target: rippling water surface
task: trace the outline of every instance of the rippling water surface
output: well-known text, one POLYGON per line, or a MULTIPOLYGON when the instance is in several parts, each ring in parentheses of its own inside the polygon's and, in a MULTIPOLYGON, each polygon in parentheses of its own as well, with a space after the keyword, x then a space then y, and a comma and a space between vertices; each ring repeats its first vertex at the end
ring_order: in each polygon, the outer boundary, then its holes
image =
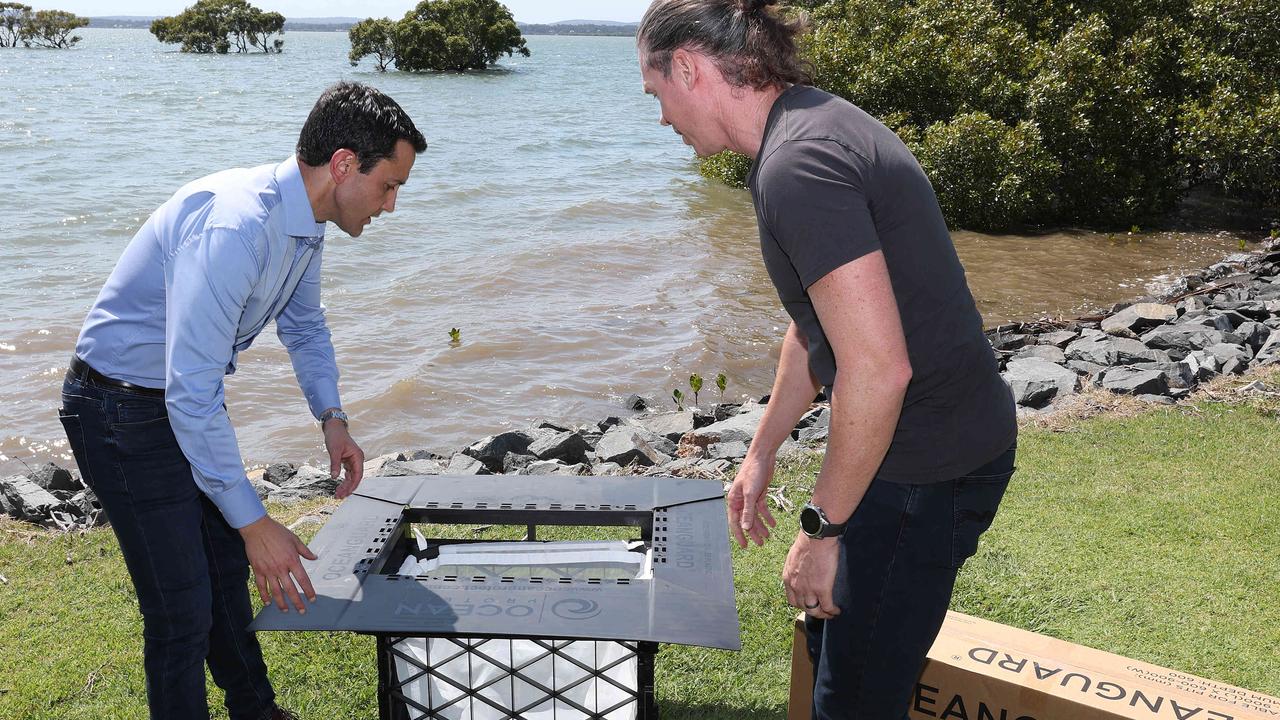
MULTIPOLYGON (((61 377, 85 313, 128 240, 153 209, 185 182, 222 168, 278 162, 288 156, 306 114, 323 88, 342 77, 372 83, 399 100, 432 145, 419 159, 394 214, 382 216, 357 240, 329 228, 324 293, 355 436, 370 456, 414 446, 447 451, 491 432, 536 418, 578 423, 621 412, 619 399, 631 393, 665 398, 693 372, 728 375, 730 397, 763 394, 771 384, 776 342, 786 325, 760 261, 749 196, 699 179, 687 148, 657 121, 657 103, 642 94, 630 38, 529 37, 533 57, 504 60, 499 70, 463 75, 407 75, 348 66, 345 33, 290 33, 282 56, 197 56, 178 53, 139 30, 85 29, 81 46, 69 51, 2 50, 0 59, 0 335, 0 472, 19 472, 24 463, 68 460, 55 413, 61 377), (462 329, 461 346, 449 345, 451 327, 462 329)), ((987 323, 1021 317, 1073 313, 1141 293, 1160 278, 1215 260, 1235 247, 1236 237, 1166 233, 1114 240, 1088 233, 1025 237, 955 234, 987 323)), ((323 449, 278 340, 265 332, 228 381, 229 404, 246 462, 317 459, 323 449)))

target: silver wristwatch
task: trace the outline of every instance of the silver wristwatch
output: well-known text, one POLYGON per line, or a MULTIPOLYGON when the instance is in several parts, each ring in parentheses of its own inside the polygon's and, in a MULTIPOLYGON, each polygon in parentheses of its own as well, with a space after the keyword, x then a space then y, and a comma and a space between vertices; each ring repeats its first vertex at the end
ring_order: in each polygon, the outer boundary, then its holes
POLYGON ((340 409, 332 409, 332 408, 323 412, 319 419, 319 422, 322 428, 327 421, 331 419, 335 419, 341 422, 345 427, 349 427, 348 415, 340 409))

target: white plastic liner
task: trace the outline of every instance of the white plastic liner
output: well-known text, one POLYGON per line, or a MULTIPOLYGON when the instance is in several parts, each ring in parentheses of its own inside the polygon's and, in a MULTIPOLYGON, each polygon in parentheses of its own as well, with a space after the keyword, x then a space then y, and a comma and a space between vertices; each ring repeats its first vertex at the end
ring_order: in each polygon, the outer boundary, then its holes
MULTIPOLYGON (((652 551, 640 543, 617 541, 566 541, 562 542, 504 542, 447 544, 439 546, 439 557, 421 560, 409 554, 396 574, 410 576, 442 574, 466 577, 477 575, 502 576, 509 575, 555 577, 578 577, 589 575, 603 579, 646 579, 652 577, 652 551), (643 547, 644 553, 633 550, 643 547)), ((427 542, 418 535, 419 550, 427 549, 427 542)))
MULTIPOLYGON (((415 702, 434 709, 434 716, 451 720, 504 720, 523 708, 538 703, 519 716, 531 720, 582 720, 626 701, 622 706, 603 716, 609 720, 634 720, 638 714, 638 657, 633 656, 601 674, 631 691, 627 692, 581 668, 563 655, 596 669, 607 666, 633 652, 619 643, 603 641, 554 641, 556 653, 530 640, 488 639, 460 639, 454 640, 407 638, 397 643, 395 648, 413 657, 422 667, 428 667, 466 687, 477 688, 498 680, 477 693, 503 710, 470 696, 446 681, 429 674, 401 686, 402 694, 415 702), (529 679, 564 695, 567 699, 591 711, 590 715, 530 683, 529 679), (512 668, 534 661, 514 675, 485 657, 512 668), (454 700, 454 704, 438 709, 454 700)), ((418 666, 397 656, 395 661, 398 678, 408 678, 422 672, 418 666)), ((411 720, 434 717, 410 705, 407 713, 411 720)))

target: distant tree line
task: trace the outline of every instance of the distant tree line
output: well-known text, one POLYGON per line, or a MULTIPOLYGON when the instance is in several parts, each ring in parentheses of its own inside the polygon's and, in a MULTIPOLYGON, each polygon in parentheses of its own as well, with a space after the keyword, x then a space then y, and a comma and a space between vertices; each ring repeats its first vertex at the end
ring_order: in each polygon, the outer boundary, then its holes
POLYGON ((379 70, 384 71, 393 65, 399 70, 412 72, 431 71, 459 72, 485 69, 503 55, 530 55, 524 39, 509 10, 496 0, 423 0, 400 20, 368 18, 356 24, 348 33, 352 48, 348 57, 353 67, 366 57, 372 56, 379 70))
POLYGON ((0 2, 0 47, 16 47, 20 44, 26 47, 65 48, 71 47, 81 40, 80 36, 71 34, 76 30, 89 24, 88 18, 78 16, 70 12, 58 10, 47 10, 33 11, 32 6, 11 2, 0 2))
MULTIPOLYGON (((1280 203, 1280 14, 1275 0, 807 0, 814 27, 804 46, 818 86, 846 98, 881 119, 907 143, 930 176, 949 221, 959 227, 988 230, 1063 223, 1122 227, 1170 211, 1191 188, 1206 187, 1230 197, 1270 206, 1280 203)), ((703 173, 741 185, 750 162, 719 155, 703 163, 703 173)))
POLYGON ((281 53, 285 41, 277 35, 283 35, 285 19, 281 13, 264 11, 243 0, 198 0, 195 4, 187 8, 180 15, 158 18, 151 23, 150 31, 162 43, 180 44, 182 52, 227 54, 233 49, 238 53, 246 53, 258 48, 265 53, 281 53))
POLYGON ((593 24, 522 24, 518 26, 524 35, 569 35, 592 36, 627 36, 634 37, 638 30, 638 24, 609 25, 593 24))

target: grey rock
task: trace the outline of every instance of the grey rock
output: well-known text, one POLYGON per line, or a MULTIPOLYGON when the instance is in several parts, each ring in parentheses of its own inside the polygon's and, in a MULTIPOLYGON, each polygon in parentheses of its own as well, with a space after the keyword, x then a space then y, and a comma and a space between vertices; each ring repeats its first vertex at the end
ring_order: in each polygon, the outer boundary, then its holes
POLYGON ((1204 352, 1216 358, 1221 366, 1224 368, 1223 373, 1227 374, 1225 368, 1229 360, 1235 359, 1242 362, 1246 365, 1252 358, 1252 353, 1245 346, 1223 343, 1219 343, 1205 348, 1204 352))
POLYGON ((529 446, 537 439, 533 433, 522 431, 509 431, 488 437, 466 448, 463 452, 484 464, 491 472, 498 473, 503 472, 504 461, 508 453, 525 454, 529 446))
POLYGON ((10 508, 10 515, 18 519, 39 524, 42 519, 46 519, 53 510, 62 509, 63 503, 45 489, 26 477, 18 475, 0 480, 0 494, 4 495, 10 508))
POLYGON ((612 428, 622 423, 621 419, 615 416, 609 416, 595 425, 602 434, 612 428))
POLYGON ((1216 357, 1200 349, 1189 354, 1180 362, 1186 365, 1198 383, 1210 379, 1219 373, 1220 364, 1216 357))
POLYGON ((664 464, 663 468, 669 472, 676 475, 690 471, 697 467, 703 460, 699 458, 688 457, 686 458, 678 458, 669 462, 664 464))
POLYGON ((342 481, 338 478, 331 477, 328 470, 308 465, 301 465, 294 476, 281 487, 281 491, 267 496, 272 498, 284 491, 296 490, 302 493, 302 497, 315 497, 325 495, 332 495, 342 481))
POLYGON ((633 421, 650 432, 665 437, 674 442, 678 441, 684 434, 694 429, 695 423, 695 416, 692 410, 662 413, 634 418, 633 421))
POLYGON ((269 502, 278 503, 288 505, 310 499, 317 495, 307 488, 283 488, 270 494, 266 499, 269 502))
POLYGON ((1224 334, 1216 329, 1202 326, 1178 324, 1156 328, 1144 334, 1141 341, 1149 347, 1168 351, 1173 359, 1181 360, 1187 353, 1198 350, 1223 342, 1224 334))
POLYGON ((820 406, 807 411, 797 423, 795 427, 798 430, 813 427, 825 427, 829 426, 830 420, 830 411, 828 407, 820 406))
POLYGON ((829 425, 822 425, 802 429, 797 432, 797 440, 800 442, 810 444, 826 442, 829 436, 829 425))
POLYGON ((1178 362, 1165 362, 1143 363, 1130 366, 1138 370, 1148 370, 1161 372, 1165 374, 1170 389, 1179 388, 1188 388, 1194 386, 1199 380, 1196 367, 1191 361, 1185 359, 1178 362))
POLYGON ((378 456, 365 462, 363 468, 363 474, 367 477, 378 477, 382 471, 383 467, 389 463, 400 461, 404 459, 400 453, 391 453, 378 456))
POLYGON ((260 500, 265 500, 273 493, 278 491, 282 488, 274 483, 265 480, 261 478, 255 478, 251 477, 250 482, 260 500))
POLYGON ((623 472, 623 467, 617 463, 609 462, 600 462, 592 466, 591 471, 592 475, 599 476, 606 476, 621 475, 623 472))
POLYGON ((1002 351, 1012 351, 1027 345, 1031 336, 1027 334, 1012 332, 1002 332, 998 329, 994 331, 989 332, 987 336, 990 343, 995 350, 1002 351))
POLYGON ((1106 389, 1118 393, 1135 395, 1148 394, 1155 394, 1162 395, 1167 394, 1169 387, 1168 379, 1164 372, 1159 370, 1146 370, 1125 366, 1119 366, 1106 370, 1101 377, 1101 386, 1106 389))
POLYGON ((527 452, 540 460, 560 460, 566 464, 585 463, 591 447, 581 434, 571 431, 566 431, 540 437, 528 446, 527 452))
POLYGON ((642 411, 648 408, 647 400, 636 394, 631 394, 623 401, 623 406, 627 409, 635 411, 642 411))
POLYGON ((1259 364, 1270 364, 1280 361, 1280 332, 1273 331, 1261 348, 1259 348, 1255 355, 1255 361, 1259 364))
POLYGON ((1230 318, 1224 314, 1208 310, 1188 313, 1181 317, 1175 325, 1180 326, 1198 326, 1211 328, 1223 332, 1230 332, 1235 326, 1230 318))
POLYGON ((1040 335, 1037 339, 1039 344, 1055 346, 1060 348, 1064 348, 1072 341, 1079 337, 1079 333, 1075 331, 1065 330, 1058 330, 1040 335))
POLYGON ((1203 310, 1208 306, 1200 296, 1193 296, 1180 301, 1176 306, 1182 313, 1190 313, 1203 310))
POLYGON ((712 410, 713 422, 718 422, 726 420, 738 414, 741 409, 742 405, 738 403, 722 403, 713 405, 712 410))
POLYGON ((1151 349, 1138 340, 1101 335, 1080 338, 1069 345, 1065 352, 1067 359, 1080 360, 1102 365, 1127 365, 1139 362, 1151 362, 1157 359, 1151 349))
POLYGON ((532 463, 537 461, 537 458, 533 455, 510 452, 503 458, 502 469, 503 474, 518 474, 532 463))
POLYGON ((70 500, 70 504, 78 508, 85 517, 89 516, 93 511, 102 509, 96 497, 91 490, 86 489, 74 495, 70 500))
POLYGON ((1152 394, 1141 394, 1136 396, 1136 399, 1152 404, 1167 405, 1172 405, 1176 404, 1175 399, 1169 396, 1152 394))
POLYGON ((1248 367, 1248 362, 1237 358, 1232 358, 1223 363, 1222 370, 1222 374, 1227 375, 1238 375, 1244 373, 1248 367))
POLYGON ((1069 369, 1081 375, 1097 376, 1103 371, 1107 369, 1107 366, 1080 360, 1068 360, 1065 365, 1069 369))
POLYGON ((1006 371, 1002 376, 1012 389, 1017 404, 1032 407, 1042 407, 1055 399, 1078 391, 1080 384, 1079 376, 1075 372, 1051 362, 1036 358, 1029 358, 1010 362, 1006 371))
POLYGON ((703 460, 699 461, 698 467, 703 470, 716 474, 725 475, 732 469, 733 465, 729 460, 723 459, 711 459, 709 460, 703 460))
POLYGON ((79 481, 73 476, 71 472, 52 463, 48 463, 37 468, 26 476, 40 487, 50 491, 69 491, 73 494, 84 488, 79 481))
POLYGON ((433 460, 443 465, 447 463, 448 458, 432 451, 424 449, 420 449, 403 453, 398 459, 404 461, 433 460))
POLYGON ((739 414, 726 419, 692 431, 692 435, 706 439, 710 442, 726 442, 741 441, 748 444, 755 434, 766 407, 762 405, 748 405, 742 407, 739 414))
POLYGON ((1041 344, 1027 346, 1015 351, 1010 360, 1019 360, 1031 358, 1037 358, 1058 364, 1062 364, 1066 362, 1066 355, 1064 351, 1056 345, 1048 344, 1041 344))
POLYGON ((735 461, 744 458, 747 453, 747 445, 740 441, 734 441, 711 444, 707 449, 707 458, 712 460, 721 459, 735 461))
MULTIPOLYGON (((296 474, 298 467, 292 463, 274 463, 265 468, 262 475, 262 480, 267 483, 277 487, 282 486, 296 474)), ((365 475, 371 475, 368 469, 369 462, 365 463, 365 475)))
POLYGON ((374 476, 381 477, 406 477, 436 475, 442 474, 444 467, 439 461, 432 459, 420 459, 418 460, 393 460, 384 464, 374 476))
POLYGON ((1136 338, 1137 334, 1142 331, 1174 320, 1178 315, 1177 309, 1173 306, 1154 303, 1140 303, 1130 306, 1111 316, 1101 321, 1101 330, 1107 334, 1132 338, 1136 338))
MULTIPOLYGON (((8 500, 4 492, 0 490, 0 515, 5 516, 16 517, 14 509, 8 500)), ((4 481, 0 480, 0 484, 4 481)))
POLYGON ((668 455, 657 448, 660 441, 671 442, 640 427, 618 426, 605 433, 597 444, 595 453, 602 461, 615 463, 623 467, 633 463, 646 466, 664 463, 670 459, 668 455))
POLYGON ((452 457, 445 471, 445 475, 458 476, 487 475, 491 473, 484 464, 472 457, 463 453, 458 453, 452 457))
POLYGON ((520 475, 544 475, 577 476, 584 475, 588 467, 585 463, 566 464, 551 460, 539 460, 530 463, 519 471, 520 475))
POLYGON ((1255 352, 1263 346, 1272 333, 1272 329, 1263 323, 1255 321, 1249 321, 1238 326, 1234 333, 1242 339, 1244 344, 1255 352))

